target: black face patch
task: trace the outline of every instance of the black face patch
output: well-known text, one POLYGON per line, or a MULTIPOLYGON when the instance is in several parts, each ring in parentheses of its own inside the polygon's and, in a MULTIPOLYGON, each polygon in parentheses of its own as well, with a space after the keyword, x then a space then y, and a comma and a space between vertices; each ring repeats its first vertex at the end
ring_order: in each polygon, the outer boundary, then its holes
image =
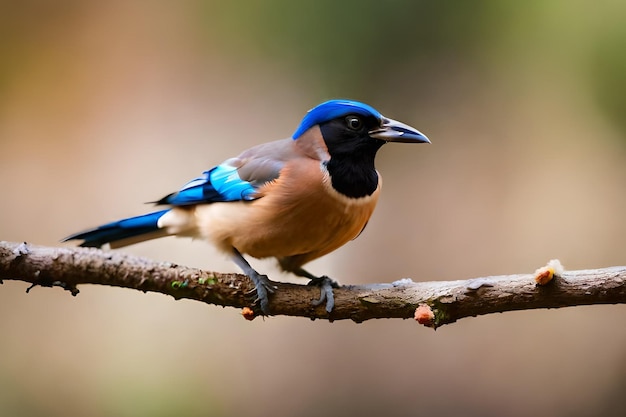
POLYGON ((335 156, 342 157, 346 154, 349 154, 362 148, 374 148, 374 156, 378 149, 384 142, 380 140, 369 137, 368 132, 380 125, 380 121, 376 118, 371 116, 367 117, 355 114, 350 114, 343 117, 337 118, 319 125, 325 142, 332 157, 335 156))
POLYGON ((378 185, 378 176, 375 170, 374 159, 378 150, 385 142, 379 139, 371 138, 367 132, 381 125, 377 118, 371 116, 367 117, 356 114, 350 114, 321 124, 320 128, 331 158, 327 165, 333 188, 348 197, 357 198, 371 195, 376 189, 378 185))

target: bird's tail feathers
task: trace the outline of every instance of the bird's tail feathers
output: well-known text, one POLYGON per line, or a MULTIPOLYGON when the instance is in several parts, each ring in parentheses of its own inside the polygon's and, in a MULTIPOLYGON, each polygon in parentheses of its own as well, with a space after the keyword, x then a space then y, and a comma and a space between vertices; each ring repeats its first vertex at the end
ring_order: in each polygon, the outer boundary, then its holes
POLYGON ((76 240, 84 240, 79 246, 86 247, 100 247, 108 243, 112 248, 125 246, 143 241, 161 237, 170 234, 166 228, 160 227, 159 222, 160 218, 171 210, 167 209, 139 216, 128 218, 105 224, 101 226, 71 235, 61 241, 76 240))

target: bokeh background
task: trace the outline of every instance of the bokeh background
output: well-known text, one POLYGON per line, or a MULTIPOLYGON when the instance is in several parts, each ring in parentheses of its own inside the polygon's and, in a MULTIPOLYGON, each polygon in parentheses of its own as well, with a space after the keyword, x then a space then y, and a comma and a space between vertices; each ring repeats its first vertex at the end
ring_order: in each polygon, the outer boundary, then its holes
MULTIPOLYGON (((387 282, 408 276, 415 280, 444 280, 533 271, 551 258, 559 258, 569 270, 626 264, 626 3, 618 1, 582 2, 560 0, 502 1, 238 1, 26 1, 0 2, 0 239, 55 246, 68 233, 150 209, 142 203, 155 200, 210 167, 254 144, 291 135, 306 110, 325 99, 346 97, 369 102, 385 114, 419 128, 433 140, 430 146, 387 145, 378 155, 378 168, 386 179, 381 203, 359 240, 310 265, 312 272, 326 273, 344 283, 387 282)), ((466 319, 433 332, 410 321, 329 322, 280 317, 246 322, 237 311, 123 289, 84 285, 76 299, 60 289, 37 288, 25 295, 26 283, 6 282, 0 288, 0 416, 314 416, 323 415, 554 416, 623 415, 626 405, 626 306, 598 306, 517 312, 466 319)), ((169 238, 122 249, 135 254, 218 271, 237 271, 234 265, 203 242, 169 238)), ((287 280, 269 260, 252 263, 276 279, 287 280)))

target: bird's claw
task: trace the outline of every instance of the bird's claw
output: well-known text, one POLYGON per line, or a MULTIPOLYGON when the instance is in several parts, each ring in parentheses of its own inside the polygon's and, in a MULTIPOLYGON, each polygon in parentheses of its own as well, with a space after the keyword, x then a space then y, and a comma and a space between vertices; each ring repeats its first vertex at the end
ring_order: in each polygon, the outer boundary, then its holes
POLYGON ((320 286, 320 298, 311 302, 313 306, 319 306, 326 301, 326 305, 325 309, 327 313, 331 313, 334 307, 334 297, 333 288, 339 288, 339 284, 335 281, 326 276, 321 277, 312 279, 307 285, 316 286, 320 286))
POLYGON ((255 285, 256 299, 255 297, 254 304, 259 303, 262 311, 264 315, 270 315, 269 300, 269 295, 274 293, 277 287, 266 275, 257 274, 257 275, 250 276, 255 285))

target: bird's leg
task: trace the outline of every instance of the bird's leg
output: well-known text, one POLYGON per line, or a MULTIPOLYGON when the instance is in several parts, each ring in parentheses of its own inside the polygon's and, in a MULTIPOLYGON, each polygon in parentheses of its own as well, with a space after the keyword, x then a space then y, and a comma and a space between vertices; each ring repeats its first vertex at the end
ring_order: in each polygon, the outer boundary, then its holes
POLYGON ((264 315, 269 315, 269 294, 274 292, 276 288, 272 282, 266 275, 262 275, 252 268, 246 260, 236 248, 233 248, 233 252, 232 259, 251 280, 253 281, 257 295, 257 299, 260 303, 261 309, 264 315))
POLYGON ((339 284, 335 281, 326 276, 319 277, 314 275, 302 268, 298 268, 293 274, 310 279, 308 285, 319 286, 321 290, 320 298, 311 302, 315 307, 326 301, 326 311, 329 313, 334 309, 334 297, 333 288, 339 288, 339 284))

